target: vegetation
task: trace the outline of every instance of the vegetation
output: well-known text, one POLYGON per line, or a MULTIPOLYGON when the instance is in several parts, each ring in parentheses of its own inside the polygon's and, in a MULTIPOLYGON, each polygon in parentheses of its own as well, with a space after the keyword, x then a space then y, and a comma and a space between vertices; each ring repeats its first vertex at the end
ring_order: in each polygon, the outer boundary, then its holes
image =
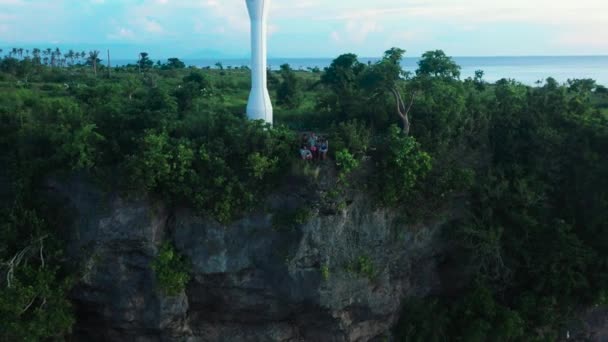
POLYGON ((348 264, 346 268, 349 273, 372 280, 374 278, 375 274, 373 262, 368 255, 363 255, 354 260, 348 264))
MULTIPOLYGON (((269 71, 269 86, 277 95, 275 126, 247 121, 243 115, 250 84, 247 68, 195 69, 174 58, 155 64, 146 52, 134 64, 107 69, 98 51, 14 50, 0 60, 0 194, 0 302, 1 340, 39 340, 59 338, 68 332, 74 320, 66 295, 75 277, 62 262, 60 232, 66 221, 61 207, 42 196, 47 179, 84 175, 109 190, 161 199, 169 205, 190 207, 221 222, 229 222, 252 210, 261 210, 262 201, 298 167, 298 135, 311 129, 327 135, 339 179, 334 190, 366 191, 376 205, 401 211, 409 222, 430 219, 458 203, 460 218, 451 225, 449 240, 458 250, 456 263, 467 284, 452 296, 425 298, 408 302, 395 332, 405 341, 460 340, 553 340, 563 324, 578 308, 603 302, 608 289, 608 157, 608 98, 605 88, 590 80, 574 80, 562 85, 551 79, 533 88, 508 79, 488 84, 479 70, 473 79, 460 80, 459 67, 440 50, 423 54, 418 70, 403 70, 400 63, 405 51, 393 47, 376 63, 364 64, 353 54, 339 55, 326 70, 296 71, 284 64, 279 72, 269 71)), ((153 266, 161 289, 168 294, 180 293, 188 281, 187 264, 170 245, 163 245, 153 266)), ((292 227, 306 222, 312 212, 297 210, 273 216, 276 227, 292 227)), ((345 266, 357 275, 373 278, 375 266, 366 255, 345 266)), ((324 279, 329 279, 329 268, 320 269, 324 279)))
POLYGON ((169 296, 176 296, 183 292, 190 278, 189 264, 175 249, 170 243, 166 242, 162 246, 156 258, 153 262, 151 266, 155 273, 158 286, 162 293, 169 296))

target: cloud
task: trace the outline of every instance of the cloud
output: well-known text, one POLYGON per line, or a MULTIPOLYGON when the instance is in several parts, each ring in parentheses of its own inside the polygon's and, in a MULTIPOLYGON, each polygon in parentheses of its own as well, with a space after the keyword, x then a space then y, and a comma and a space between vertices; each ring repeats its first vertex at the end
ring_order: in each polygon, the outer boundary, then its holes
MULTIPOLYGON (((403 46, 416 53, 429 49, 454 47, 457 53, 493 54, 504 53, 525 54, 532 50, 542 53, 608 53, 608 39, 605 28, 608 21, 608 1, 602 0, 433 0, 352 0, 345 1, 304 0, 293 1, 273 0, 271 4, 268 31, 271 36, 268 48, 276 55, 312 53, 325 56, 346 50, 366 55, 377 55, 392 45, 403 46), (488 45, 494 39, 497 43, 488 45)), ((245 54, 248 48, 249 20, 245 4, 243 0, 43 0, 0 0, 0 40, 13 43, 62 41, 100 43, 122 40, 134 43, 165 45, 171 42, 171 49, 189 49, 193 46, 204 46, 210 49, 230 49, 245 54)))
POLYGON ((132 40, 136 37, 133 31, 129 29, 122 27, 120 27, 117 31, 116 33, 110 34, 108 36, 109 39, 116 40, 132 40))
POLYGON ((147 18, 140 18, 139 20, 143 26, 144 30, 148 32, 157 34, 165 32, 164 31, 164 29, 160 22, 154 19, 145 17, 147 18))
POLYGON ((0 0, 0 6, 10 6, 25 5, 25 2, 22 0, 0 0))

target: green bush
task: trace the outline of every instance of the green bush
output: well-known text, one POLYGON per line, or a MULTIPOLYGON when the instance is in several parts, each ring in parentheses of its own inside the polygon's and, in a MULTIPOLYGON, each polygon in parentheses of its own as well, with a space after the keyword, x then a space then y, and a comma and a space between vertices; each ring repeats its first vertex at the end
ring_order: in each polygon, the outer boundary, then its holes
POLYGON ((325 264, 321 266, 321 274, 324 281, 328 281, 329 280, 331 275, 330 272, 329 266, 326 264, 325 264))
POLYGON ((168 296, 175 296, 183 292, 190 279, 190 266, 188 261, 183 256, 179 255, 173 246, 168 241, 162 245, 156 258, 152 263, 151 266, 155 273, 157 284, 162 293, 168 296))
POLYGON ((331 141, 330 142, 331 150, 335 152, 341 151, 345 149, 349 151, 358 158, 360 158, 366 154, 371 144, 372 134, 370 129, 363 122, 356 120, 350 120, 352 121, 343 122, 332 126, 330 130, 331 141))
POLYGON ((386 138, 374 157, 376 167, 374 180, 377 187, 377 195, 383 204, 389 206, 397 206, 410 195, 418 183, 422 181, 431 169, 431 156, 422 150, 420 146, 413 137, 404 136, 399 128, 393 125, 390 129, 386 138))
POLYGON ((140 140, 138 152, 128 158, 127 168, 132 176, 132 185, 137 189, 147 189, 152 192, 160 194, 176 203, 188 204, 203 213, 210 214, 222 222, 227 222, 260 204, 258 200, 274 188, 289 169, 296 150, 295 136, 292 132, 280 127, 271 127, 259 122, 251 122, 242 118, 224 117, 211 113, 203 113, 191 118, 187 117, 183 126, 177 128, 172 137, 167 133, 150 132, 140 140))
POLYGON ((290 229, 300 225, 304 224, 310 220, 312 216, 312 212, 309 208, 303 207, 302 208, 290 209, 281 209, 274 213, 272 217, 272 224, 273 228, 277 230, 290 229))
POLYGON ((348 265, 347 266, 347 271, 356 275, 372 280, 376 274, 374 268, 374 264, 370 257, 366 255, 362 255, 348 265))
POLYGON ((71 303, 66 297, 73 284, 71 277, 66 277, 59 265, 62 258, 57 242, 50 236, 51 232, 46 222, 34 211, 16 206, 5 210, 0 209, 0 215, 3 219, 0 226, 0 341, 39 341, 53 339, 60 339, 68 333, 75 321, 71 303))
POLYGON ((360 163, 346 148, 336 152, 335 160, 336 158, 336 164, 339 170, 338 178, 340 182, 346 184, 348 175, 352 172, 359 166, 360 163))
POLYGON ((282 80, 277 90, 277 102, 278 104, 290 109, 295 109, 300 105, 302 98, 301 92, 299 88, 299 81, 295 73, 291 67, 287 64, 280 65, 280 72, 282 80))
MULTIPOLYGON (((3 281, 0 287, 0 320, 2 324, 0 331, 0 341, 38 341, 56 338, 58 339, 68 333, 75 321, 71 304, 66 297, 71 286, 70 282, 60 280, 57 266, 45 266, 29 264, 25 262, 14 270, 10 286, 3 281)), ((0 272, 5 280, 4 272, 0 272)), ((26 256, 31 261, 32 257, 26 256)))
POLYGON ((525 337, 532 341, 541 340, 525 335, 525 325, 523 319, 518 313, 499 303, 494 299, 490 290, 483 286, 478 286, 457 300, 443 299, 435 299, 409 300, 403 308, 401 318, 394 329, 398 341, 417 341, 421 342, 432 341, 451 341, 455 340, 484 342, 485 341, 499 341, 503 342, 518 341, 525 337))

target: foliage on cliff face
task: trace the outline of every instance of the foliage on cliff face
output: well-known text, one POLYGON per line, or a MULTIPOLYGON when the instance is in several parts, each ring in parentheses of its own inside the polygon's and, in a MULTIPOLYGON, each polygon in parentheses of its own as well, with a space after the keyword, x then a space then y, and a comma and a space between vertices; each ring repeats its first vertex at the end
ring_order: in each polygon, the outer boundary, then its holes
POLYGON ((189 269, 189 264, 175 249, 170 243, 166 242, 161 247, 157 256, 151 265, 151 266, 155 273, 158 286, 162 293, 169 296, 175 296, 183 292, 190 278, 189 269))
MULTIPOLYGON (((463 319, 462 300, 451 298, 434 298, 419 305, 424 306, 436 304, 427 318, 435 317, 438 312, 444 312, 445 322, 441 329, 449 336, 459 336, 465 340, 517 340, 520 336, 530 340, 555 340, 560 338, 559 327, 581 306, 599 303, 608 284, 606 276, 606 258, 608 251, 604 238, 608 232, 606 212, 608 208, 607 158, 603 157, 608 146, 608 121, 589 103, 590 91, 559 85, 549 78, 543 87, 531 88, 504 79, 477 96, 487 97, 485 103, 480 103, 480 112, 486 112, 477 139, 487 139, 487 164, 477 169, 475 182, 469 197, 468 215, 454 226, 455 240, 463 249, 466 256, 459 262, 484 289, 484 298, 495 302, 496 306, 481 306, 475 311, 478 318, 487 321, 474 326, 465 323, 473 318, 463 319), (496 331, 519 332, 502 337, 496 331)), ((412 336, 428 336, 435 331, 402 330, 405 341, 412 336)), ((467 297, 482 299, 481 295, 473 289, 467 291, 467 297)), ((411 322, 403 322, 404 327, 415 325, 419 318, 411 318, 411 322)), ((404 316, 410 317, 408 310, 417 310, 415 305, 404 308, 404 316)))
POLYGON ((0 213, 5 220, 0 224, 0 276, 0 341, 37 341, 49 338, 59 338, 68 332, 74 321, 71 305, 66 296, 71 286, 70 278, 63 275, 58 265, 61 255, 49 228, 36 212, 25 209, 18 204, 12 208, 4 208, 0 213))
POLYGON ((211 113, 201 113, 194 117, 189 117, 183 122, 177 122, 178 127, 171 133, 150 131, 138 142, 141 147, 126 159, 127 171, 131 176, 131 188, 136 189, 143 189, 160 194, 178 204, 185 204, 212 215, 222 222, 228 221, 259 204, 258 199, 263 197, 271 188, 281 180, 281 176, 289 165, 295 145, 293 133, 279 127, 275 128, 256 122, 251 122, 235 117, 220 117, 211 113), (197 130, 204 127, 202 131, 197 130))
POLYGON ((421 183, 432 167, 431 163, 432 159, 430 155, 422 150, 421 146, 416 142, 415 138, 403 135, 397 125, 389 127, 389 131, 381 147, 379 147, 375 157, 376 163, 374 184, 377 184, 377 192, 381 202, 386 206, 394 206, 398 205, 410 195, 417 184, 421 183))

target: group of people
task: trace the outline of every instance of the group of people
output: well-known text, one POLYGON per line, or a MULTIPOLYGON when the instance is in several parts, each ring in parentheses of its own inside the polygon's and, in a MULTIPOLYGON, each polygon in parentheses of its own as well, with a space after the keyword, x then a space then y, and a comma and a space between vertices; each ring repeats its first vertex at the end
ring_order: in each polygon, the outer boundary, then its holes
POLYGON ((318 137, 314 132, 309 134, 303 134, 301 144, 300 151, 300 155, 303 160, 325 160, 327 156, 329 145, 327 138, 322 137, 318 137))

